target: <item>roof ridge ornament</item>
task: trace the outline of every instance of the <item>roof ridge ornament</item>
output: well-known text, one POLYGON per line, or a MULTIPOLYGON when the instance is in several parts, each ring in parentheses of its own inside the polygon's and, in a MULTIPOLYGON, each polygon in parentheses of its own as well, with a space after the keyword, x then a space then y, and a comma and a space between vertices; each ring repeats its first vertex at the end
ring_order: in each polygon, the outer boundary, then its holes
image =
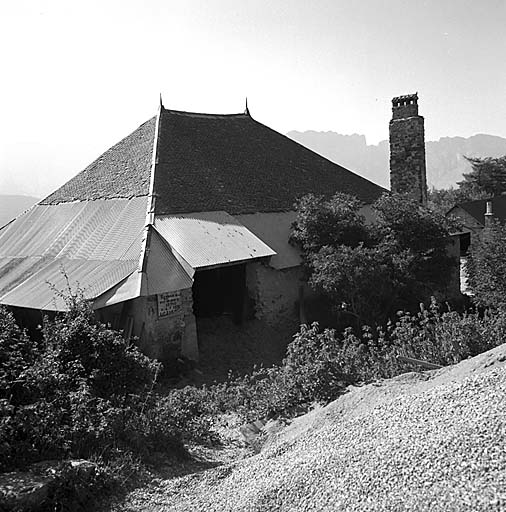
POLYGON ((164 107, 162 99, 162 94, 160 91, 159 96, 159 105, 160 109, 164 109, 164 107))
POLYGON ((249 116, 250 114, 248 106, 248 99, 246 95, 245 103, 245 107, 244 114, 248 115, 249 116))

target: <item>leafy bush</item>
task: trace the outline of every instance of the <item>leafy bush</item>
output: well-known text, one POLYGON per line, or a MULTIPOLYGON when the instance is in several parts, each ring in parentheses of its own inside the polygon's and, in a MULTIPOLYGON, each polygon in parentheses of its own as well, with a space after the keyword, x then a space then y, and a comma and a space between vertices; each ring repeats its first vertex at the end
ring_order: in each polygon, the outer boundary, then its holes
POLYGON ((345 377, 336 361, 339 345, 332 331, 319 332, 317 323, 310 327, 302 326, 300 331, 288 347, 286 357, 280 366, 256 369, 252 374, 229 380, 228 382, 211 387, 208 398, 214 405, 217 410, 237 412, 246 421, 281 415, 286 416, 293 416, 315 401, 326 402, 336 398, 345 388, 345 377))
POLYGON ((317 323, 302 327, 288 348, 286 357, 280 366, 256 371, 249 375, 211 387, 203 399, 211 402, 219 410, 237 412, 247 421, 279 415, 293 416, 314 402, 326 403, 337 398, 348 383, 369 382, 382 378, 389 378, 416 368, 397 359, 401 355, 423 360, 444 366, 453 364, 499 345, 506 339, 506 312, 468 312, 463 314, 449 310, 443 311, 433 299, 429 308, 421 307, 417 313, 398 312, 396 322, 390 322, 385 329, 365 326, 357 333, 351 327, 339 334, 333 329, 320 330, 317 323))
POLYGON ((0 340, 3 356, 0 366, 3 397, 0 402, 0 471, 40 460, 73 457, 89 457, 99 454, 105 460, 127 450, 144 456, 154 450, 180 451, 183 436, 175 422, 161 428, 158 418, 150 411, 157 407, 156 396, 153 391, 160 365, 140 353, 136 347, 126 342, 121 335, 95 322, 90 306, 84 300, 70 300, 68 311, 52 320, 45 319, 41 344, 36 351, 32 342, 16 326, 12 316, 5 309, 0 309, 0 340), (11 393, 13 379, 23 392, 11 393))
POLYGON ((490 227, 484 229, 481 239, 477 237, 473 238, 470 253, 467 260, 466 267, 468 275, 468 284, 473 293, 473 299, 479 306, 506 309, 506 226, 496 219, 490 227))
POLYGON ((452 274, 457 268, 457 262, 448 256, 447 251, 450 223, 445 217, 422 206, 412 199, 396 194, 384 195, 374 203, 372 219, 368 222, 360 212, 361 204, 356 198, 343 194, 337 194, 328 200, 310 195, 303 198, 296 204, 297 216, 291 239, 301 247, 310 284, 316 289, 323 291, 333 305, 341 320, 350 325, 349 316, 355 317, 354 326, 384 324, 399 309, 412 309, 436 292, 445 293, 452 274))
POLYGON ((197 388, 190 386, 183 387, 185 388, 172 390, 165 396, 160 396, 150 413, 153 415, 153 421, 157 424, 168 426, 174 431, 179 432, 181 437, 182 441, 190 443, 205 443, 216 440, 211 428, 217 411, 215 404, 209 398, 209 392, 207 388, 197 388))
POLYGON ((6 308, 0 307, 0 399, 7 399, 16 401, 22 398, 18 396, 21 391, 20 380, 22 374, 33 362, 37 354, 37 345, 30 340, 27 334, 18 327, 13 316, 6 308))
POLYGON ((449 310, 443 312, 433 299, 429 308, 421 307, 419 313, 413 314, 399 311, 397 321, 388 324, 385 330, 378 328, 374 330, 364 327, 359 337, 350 329, 346 330, 343 337, 339 363, 342 370, 351 380, 368 382, 380 378, 390 378, 411 369, 410 365, 399 361, 397 356, 405 356, 445 366, 479 354, 503 343, 506 332, 506 313, 489 311, 482 313, 477 311, 461 313, 449 310))
POLYGON ((51 372, 56 372, 67 377, 72 381, 69 385, 74 386, 83 378, 89 386, 92 394, 104 398, 144 392, 152 386, 154 377, 159 368, 158 364, 146 357, 133 344, 127 343, 120 334, 95 321, 93 311, 88 303, 83 301, 69 301, 70 310, 50 321, 46 319, 43 330, 43 338, 47 356, 51 359, 51 372))

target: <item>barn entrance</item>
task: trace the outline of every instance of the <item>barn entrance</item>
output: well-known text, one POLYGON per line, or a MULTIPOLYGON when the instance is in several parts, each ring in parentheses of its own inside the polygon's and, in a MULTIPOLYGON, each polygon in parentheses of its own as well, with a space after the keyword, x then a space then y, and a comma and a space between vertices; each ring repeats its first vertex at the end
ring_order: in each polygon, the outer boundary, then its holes
POLYGON ((193 293, 193 301, 194 313, 197 318, 205 318, 226 315, 231 315, 235 323, 241 323, 243 316, 244 303, 246 295, 246 271, 245 264, 238 264, 205 270, 197 271, 194 276, 193 293))

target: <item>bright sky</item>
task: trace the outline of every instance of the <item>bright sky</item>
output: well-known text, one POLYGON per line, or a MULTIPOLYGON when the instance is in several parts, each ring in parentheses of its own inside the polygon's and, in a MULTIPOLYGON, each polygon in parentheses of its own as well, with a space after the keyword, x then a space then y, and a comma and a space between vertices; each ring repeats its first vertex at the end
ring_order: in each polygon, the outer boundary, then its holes
POLYGON ((242 112, 246 95, 253 118, 283 133, 292 130, 332 130, 343 134, 364 133, 371 144, 387 138, 392 96, 419 91, 420 113, 425 116, 426 140, 436 140, 440 137, 484 133, 506 137, 506 0, 105 0, 3 0, 0 5, 0 194, 27 194, 41 197, 66 181, 112 145, 156 113, 160 91, 166 108, 215 113, 242 112))

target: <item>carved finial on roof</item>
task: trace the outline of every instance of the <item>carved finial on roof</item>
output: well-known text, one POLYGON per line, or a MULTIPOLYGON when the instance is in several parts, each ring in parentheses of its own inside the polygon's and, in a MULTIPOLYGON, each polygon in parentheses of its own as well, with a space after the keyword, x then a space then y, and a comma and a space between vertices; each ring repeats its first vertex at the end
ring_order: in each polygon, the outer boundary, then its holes
POLYGON ((159 103, 160 109, 163 109, 164 108, 162 100, 162 95, 160 91, 159 98, 159 103))
POLYGON ((250 114, 248 107, 248 100, 246 96, 245 105, 245 109, 244 113, 247 115, 251 115, 250 114))

